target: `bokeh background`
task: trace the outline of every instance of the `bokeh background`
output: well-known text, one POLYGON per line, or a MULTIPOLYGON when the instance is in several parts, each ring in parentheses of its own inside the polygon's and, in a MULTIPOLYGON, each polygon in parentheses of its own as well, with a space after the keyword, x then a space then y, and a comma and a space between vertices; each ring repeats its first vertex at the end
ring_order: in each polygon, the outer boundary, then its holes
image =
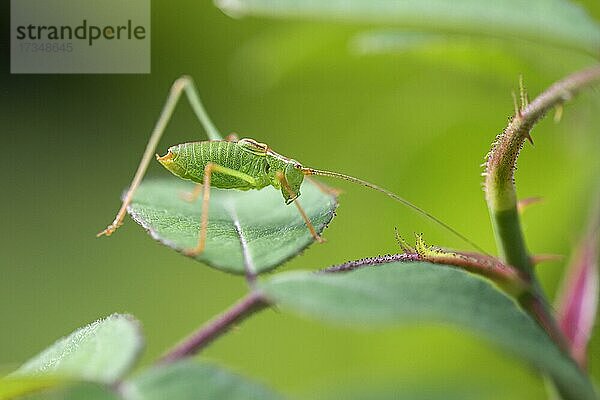
MULTIPOLYGON (((501 131, 513 109, 511 95, 521 73, 532 96, 569 72, 593 63, 593 59, 567 50, 515 41, 473 40, 452 45, 440 43, 381 54, 363 54, 352 39, 370 26, 254 18, 232 20, 207 1, 154 2, 152 6, 152 73, 148 75, 10 75, 8 50, 9 2, 2 2, 2 57, 0 83, 0 122, 2 128, 0 218, 0 370, 8 371, 61 336, 86 323, 114 312, 130 312, 142 321, 147 340, 145 364, 244 294, 246 286, 243 278, 225 274, 185 258, 154 242, 131 220, 111 239, 95 239, 95 234, 113 219, 122 189, 128 185, 172 81, 183 73, 193 76, 214 122, 224 132, 235 132, 270 144, 273 148, 310 166, 353 174, 392 189, 450 223, 490 251, 495 249, 481 186, 481 164, 495 135, 501 131)), ((407 391, 462 391, 478 393, 479 398, 545 398, 542 381, 526 366, 494 349, 472 334, 453 327, 425 324, 402 326, 381 331, 345 329, 299 318, 274 309, 255 316, 211 346, 203 356, 293 396, 313 398, 340 390, 396 388, 407 391)), ((527 145, 520 160, 517 180, 520 197, 543 196, 544 202, 529 209, 522 220, 530 249, 535 253, 568 254, 583 228, 600 172, 599 150, 600 96, 592 90, 566 106, 562 122, 543 121, 534 131, 535 147, 527 145)), ((279 270, 317 269, 348 260, 397 251, 393 227, 409 237, 415 232, 425 232, 428 242, 463 248, 462 243, 426 220, 381 195, 343 182, 327 182, 344 190, 337 217, 325 233, 327 244, 315 245, 279 270)), ((161 152, 171 144, 206 138, 187 104, 181 104, 160 146, 161 152)), ((538 269, 546 291, 553 297, 565 262, 546 263, 538 269)), ((600 377, 600 341, 591 342, 590 371, 597 381, 600 377)), ((578 2, 600 20, 600 4, 591 0, 578 2)), ((169 174, 153 164, 150 175, 169 174)))

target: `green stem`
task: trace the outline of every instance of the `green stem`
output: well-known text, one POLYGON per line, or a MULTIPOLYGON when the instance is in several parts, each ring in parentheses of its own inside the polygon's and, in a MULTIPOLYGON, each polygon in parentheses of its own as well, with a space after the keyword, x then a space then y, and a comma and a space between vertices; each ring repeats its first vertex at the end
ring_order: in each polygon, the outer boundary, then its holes
POLYGON ((519 269, 529 278, 529 273, 533 267, 525 242, 522 232, 518 211, 516 207, 503 210, 489 209, 490 213, 494 232, 500 258, 507 264, 519 269))
MULTIPOLYGON (((600 80, 600 65, 573 74, 554 84, 529 104, 522 104, 503 133, 497 137, 487 158, 485 176, 485 184, 486 198, 500 258, 506 263, 522 271, 524 277, 530 284, 530 289, 517 299, 525 311, 529 313, 562 349, 567 350, 565 338, 558 326, 535 275, 532 262, 523 236, 517 204, 517 196, 514 181, 514 174, 519 153, 527 139, 531 140, 530 132, 536 123, 552 108, 569 100, 580 90, 600 80)), ((565 399, 573 399, 567 388, 558 388, 565 399)), ((521 98, 526 102, 526 97, 523 90, 521 98)))

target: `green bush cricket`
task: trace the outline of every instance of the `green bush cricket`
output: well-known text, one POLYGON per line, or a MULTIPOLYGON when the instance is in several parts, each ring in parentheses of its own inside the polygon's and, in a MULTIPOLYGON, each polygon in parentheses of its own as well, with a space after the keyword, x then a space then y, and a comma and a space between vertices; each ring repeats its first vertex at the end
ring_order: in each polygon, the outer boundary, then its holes
MULTIPOLYGON (((187 76, 182 76, 174 82, 159 118, 153 130, 132 182, 124 197, 122 204, 113 222, 96 236, 111 235, 122 223, 135 192, 143 178, 161 137, 182 93, 185 92, 194 112, 208 134, 209 140, 185 143, 170 147, 166 155, 162 156, 156 155, 157 160, 167 169, 175 175, 183 179, 190 180, 198 184, 194 192, 188 195, 190 202, 203 195, 200 229, 197 246, 184 252, 188 255, 194 256, 204 252, 208 223, 208 210, 211 187, 223 189, 250 190, 259 190, 269 186, 281 191, 285 204, 295 204, 313 238, 319 242, 323 241, 314 228, 298 201, 301 185, 305 177, 310 175, 338 178, 376 190, 411 208, 449 231, 470 245, 485 253, 480 247, 453 228, 436 217, 392 192, 366 181, 344 174, 305 167, 295 160, 281 155, 270 149, 267 145, 248 138, 238 140, 234 134, 229 136, 224 141, 212 123, 205 110, 191 78, 187 76)), ((327 192, 334 191, 323 185, 315 182, 320 189, 327 192)))

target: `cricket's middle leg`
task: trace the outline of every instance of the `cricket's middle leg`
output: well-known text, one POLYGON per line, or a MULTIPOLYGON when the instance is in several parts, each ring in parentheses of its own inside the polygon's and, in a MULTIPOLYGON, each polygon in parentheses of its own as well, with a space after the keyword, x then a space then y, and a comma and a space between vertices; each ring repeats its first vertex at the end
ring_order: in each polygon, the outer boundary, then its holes
POLYGON ((197 246, 191 249, 183 250, 184 254, 191 256, 196 256, 200 254, 204 251, 206 243, 208 224, 209 204, 212 173, 216 172, 232 176, 245 181, 252 185, 256 184, 255 179, 248 175, 238 171, 233 170, 215 163, 209 162, 205 167, 202 185, 198 185, 201 189, 203 196, 200 229, 197 246))
POLYGON ((204 177, 202 185, 203 186, 197 185, 202 188, 203 197, 202 206, 202 211, 199 236, 197 246, 191 249, 184 250, 184 254, 191 256, 195 256, 200 254, 205 250, 208 222, 208 218, 210 194, 210 185, 212 173, 215 165, 214 163, 208 163, 204 170, 204 177))

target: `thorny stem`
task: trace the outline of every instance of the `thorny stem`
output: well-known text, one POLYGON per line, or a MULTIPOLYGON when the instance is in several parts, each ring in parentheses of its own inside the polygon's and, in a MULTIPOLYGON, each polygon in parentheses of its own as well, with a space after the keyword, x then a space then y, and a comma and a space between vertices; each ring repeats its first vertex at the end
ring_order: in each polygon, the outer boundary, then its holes
POLYGON ((171 363, 186 357, 196 354, 217 338, 228 331, 234 326, 255 313, 266 308, 270 305, 269 301, 258 291, 252 291, 249 294, 223 313, 204 325, 197 331, 177 345, 159 360, 159 363, 171 363))
POLYGON ((418 254, 390 254, 376 257, 370 257, 348 262, 342 264, 336 265, 317 271, 317 273, 327 273, 348 272, 353 270, 380 264, 396 262, 400 262, 419 261, 419 257, 418 254))
POLYGON ((569 100, 580 90, 600 80, 600 65, 575 73, 554 84, 530 103, 525 99, 507 127, 496 139, 486 161, 485 182, 486 197, 500 257, 504 262, 522 271, 524 276, 530 283, 530 290, 517 298, 524 309, 532 315, 558 345, 566 350, 566 341, 558 326, 534 273, 532 260, 526 246, 520 223, 514 177, 518 157, 525 140, 531 140, 530 132, 534 126, 549 110, 569 100))
POLYGON ((494 226, 497 243, 501 258, 509 264, 528 273, 532 271, 532 265, 521 230, 519 219, 514 181, 514 173, 518 156, 525 140, 530 139, 530 132, 533 127, 550 109, 571 99, 578 91, 600 79, 600 65, 592 68, 575 73, 556 83, 526 106, 518 111, 502 134, 498 136, 487 158, 485 176, 486 198, 494 226))
POLYGON ((512 295, 523 293, 525 289, 525 282, 522 280, 520 271, 516 270, 510 266, 505 265, 495 258, 484 256, 478 253, 452 253, 443 251, 439 251, 435 256, 412 251, 399 254, 390 254, 356 260, 333 266, 317 271, 317 273, 341 273, 378 265, 396 262, 426 262, 450 266, 479 275, 491 280, 508 293, 512 295))

